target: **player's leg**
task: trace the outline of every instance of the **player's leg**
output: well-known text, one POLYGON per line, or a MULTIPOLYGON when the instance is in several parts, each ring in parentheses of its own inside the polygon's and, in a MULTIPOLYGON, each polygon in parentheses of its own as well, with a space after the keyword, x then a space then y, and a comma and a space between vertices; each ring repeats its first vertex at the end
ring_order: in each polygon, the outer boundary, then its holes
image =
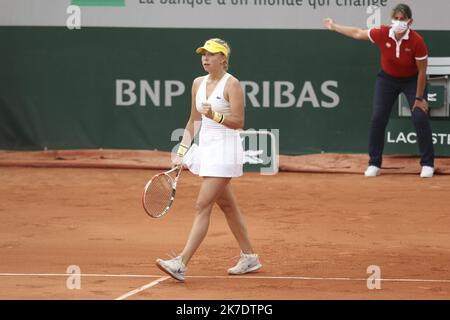
POLYGON ((231 184, 228 184, 225 188, 220 196, 216 201, 219 206, 224 213, 228 224, 241 249, 242 252, 246 254, 250 254, 254 252, 250 242, 245 222, 242 214, 237 204, 237 202, 231 188, 231 184))
POLYGON ((385 131, 393 105, 401 90, 394 80, 388 78, 382 75, 378 75, 375 86, 375 90, 373 102, 373 110, 370 124, 369 135, 369 154, 370 158, 369 162, 369 166, 373 166, 381 168, 382 162, 382 156, 384 147, 385 131))
POLYGON ((185 247, 180 255, 184 264, 187 265, 189 261, 202 242, 207 233, 209 226, 212 208, 218 197, 222 194, 224 189, 230 181, 230 178, 212 177, 205 177, 201 186, 196 204, 196 212, 192 228, 185 247))
POLYGON ((213 206, 217 198, 223 191, 226 186, 229 182, 230 178, 225 178, 205 177, 200 189, 196 204, 196 212, 194 222, 187 242, 181 254, 173 259, 167 260, 157 259, 156 264, 160 269, 179 281, 184 281, 186 266, 193 255, 200 245, 208 231, 210 220, 210 214, 213 206))
POLYGON ((248 234, 247 228, 242 214, 239 208, 235 197, 232 191, 231 184, 228 184, 223 192, 217 200, 217 203, 225 215, 228 224, 241 249, 241 257, 237 264, 228 270, 228 274, 242 274, 255 271, 262 267, 258 255, 254 253, 248 234))

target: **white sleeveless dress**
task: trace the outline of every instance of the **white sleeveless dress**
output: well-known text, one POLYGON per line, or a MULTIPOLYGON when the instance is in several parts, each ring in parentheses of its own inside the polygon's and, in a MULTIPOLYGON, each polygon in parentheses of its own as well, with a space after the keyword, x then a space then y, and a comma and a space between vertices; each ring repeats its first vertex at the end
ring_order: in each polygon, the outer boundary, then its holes
MULTIPOLYGON (((193 144, 184 158, 184 162, 191 172, 200 176, 219 177, 235 177, 242 176, 243 172, 243 150, 239 130, 231 129, 208 118, 202 115, 202 122, 199 134, 199 146, 193 144)), ((196 107, 199 112, 202 108, 202 102, 208 101, 212 107, 212 111, 218 112, 226 116, 231 114, 230 104, 224 97, 224 89, 227 81, 231 75, 226 73, 218 83, 213 91, 207 99, 206 96, 206 85, 209 75, 205 76, 197 91, 196 98, 196 107)))

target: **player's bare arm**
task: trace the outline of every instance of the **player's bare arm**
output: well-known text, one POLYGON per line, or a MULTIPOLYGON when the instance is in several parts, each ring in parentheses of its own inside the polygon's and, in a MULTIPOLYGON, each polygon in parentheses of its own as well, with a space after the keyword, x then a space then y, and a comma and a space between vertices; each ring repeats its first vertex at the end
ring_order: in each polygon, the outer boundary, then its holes
MULTIPOLYGON (((194 80, 192 85, 191 94, 191 111, 189 119, 186 125, 182 140, 180 144, 186 147, 184 151, 185 153, 192 142, 193 138, 197 133, 200 127, 199 125, 195 125, 195 123, 201 121, 201 115, 196 108, 196 103, 195 99, 198 88, 203 78, 204 77, 199 77, 194 80)), ((172 166, 176 166, 181 165, 182 161, 182 156, 176 154, 172 161, 172 166)))
POLYGON ((242 88, 239 82, 235 77, 231 77, 228 81, 224 91, 224 97, 230 102, 231 114, 225 118, 224 125, 230 128, 235 129, 243 129, 245 120, 244 103, 244 93, 242 88))

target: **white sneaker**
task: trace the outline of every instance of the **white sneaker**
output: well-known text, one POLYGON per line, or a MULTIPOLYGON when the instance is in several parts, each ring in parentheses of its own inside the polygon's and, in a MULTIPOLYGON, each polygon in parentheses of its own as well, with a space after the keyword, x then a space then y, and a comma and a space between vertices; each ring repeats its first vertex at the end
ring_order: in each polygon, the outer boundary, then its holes
POLYGON ((420 175, 421 178, 429 178, 433 177, 434 173, 434 168, 429 166, 422 166, 421 172, 420 175))
POLYGON ((382 170, 378 167, 371 165, 366 170, 364 174, 367 177, 375 177, 380 175, 381 171, 382 170))
POLYGON ((232 267, 233 268, 228 269, 228 273, 233 275, 249 273, 249 272, 253 272, 261 268, 262 266, 260 262, 257 254, 244 254, 242 251, 240 255, 241 257, 236 266, 232 267))
POLYGON ((168 260, 157 259, 156 262, 157 267, 164 272, 171 276, 175 279, 180 281, 184 281, 185 273, 187 269, 187 268, 182 261, 182 257, 180 256, 175 257, 175 258, 168 260))

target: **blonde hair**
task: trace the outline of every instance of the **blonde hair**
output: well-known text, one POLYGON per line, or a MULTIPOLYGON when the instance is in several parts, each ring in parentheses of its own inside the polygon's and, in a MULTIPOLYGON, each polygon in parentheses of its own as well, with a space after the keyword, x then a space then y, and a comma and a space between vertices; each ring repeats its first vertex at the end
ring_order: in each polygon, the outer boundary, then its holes
POLYGON ((228 52, 228 56, 225 56, 224 54, 225 59, 224 66, 225 71, 228 71, 229 67, 229 58, 231 54, 231 49, 229 44, 225 41, 219 38, 213 38, 209 40, 211 40, 216 42, 222 45, 227 48, 228 52))

